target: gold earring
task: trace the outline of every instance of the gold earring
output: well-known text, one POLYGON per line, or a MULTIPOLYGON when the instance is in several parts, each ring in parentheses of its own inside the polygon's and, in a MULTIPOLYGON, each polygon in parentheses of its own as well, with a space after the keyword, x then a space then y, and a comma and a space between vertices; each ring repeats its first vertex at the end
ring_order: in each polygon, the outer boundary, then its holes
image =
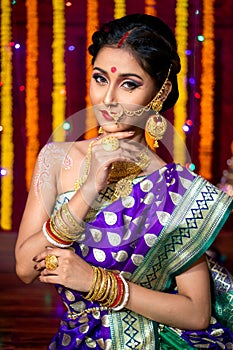
POLYGON ((146 124, 145 129, 146 131, 153 140, 154 144, 152 145, 156 148, 160 147, 159 146, 158 141, 162 139, 165 132, 166 132, 167 126, 167 122, 165 118, 157 111, 156 112, 156 113, 150 116, 147 121, 146 124))
POLYGON ((98 134, 103 134, 104 132, 102 126, 100 126, 98 132, 98 134))

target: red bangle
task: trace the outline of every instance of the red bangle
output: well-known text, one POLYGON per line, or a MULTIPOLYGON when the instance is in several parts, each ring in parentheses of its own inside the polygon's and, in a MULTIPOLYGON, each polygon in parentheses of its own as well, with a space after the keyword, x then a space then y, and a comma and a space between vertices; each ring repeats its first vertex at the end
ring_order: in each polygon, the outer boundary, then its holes
POLYGON ((124 290, 124 286, 123 282, 120 277, 119 275, 114 273, 115 278, 117 279, 118 287, 118 292, 117 296, 115 300, 109 307, 112 308, 118 306, 121 302, 123 296, 124 290))
POLYGON ((48 219, 46 223, 46 230, 48 234, 51 238, 57 242, 65 245, 69 245, 71 243, 66 241, 65 241, 59 238, 55 235, 53 233, 51 230, 50 225, 50 219, 48 219))

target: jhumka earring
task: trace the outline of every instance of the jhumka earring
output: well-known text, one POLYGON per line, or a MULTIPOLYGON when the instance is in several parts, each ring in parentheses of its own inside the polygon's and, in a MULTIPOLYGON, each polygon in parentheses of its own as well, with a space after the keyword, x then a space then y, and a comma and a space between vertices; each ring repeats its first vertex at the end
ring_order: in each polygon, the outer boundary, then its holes
POLYGON ((148 119, 145 128, 146 132, 148 133, 153 140, 154 142, 153 146, 156 148, 160 147, 159 146, 158 141, 162 139, 165 132, 166 132, 167 127, 167 123, 166 119, 158 112, 160 111, 162 107, 158 110, 155 110, 155 114, 151 115, 148 119))
POLYGON ((98 132, 98 134, 103 134, 104 131, 103 130, 102 126, 100 126, 98 132))
POLYGON ((159 147, 158 140, 161 140, 167 128, 167 122, 165 118, 159 113, 161 110, 163 105, 162 98, 163 95, 166 89, 168 79, 170 72, 171 68, 170 66, 168 73, 168 74, 160 90, 149 104, 151 109, 156 113, 152 115, 148 118, 145 128, 146 131, 153 140, 154 142, 154 147, 157 148, 159 147))

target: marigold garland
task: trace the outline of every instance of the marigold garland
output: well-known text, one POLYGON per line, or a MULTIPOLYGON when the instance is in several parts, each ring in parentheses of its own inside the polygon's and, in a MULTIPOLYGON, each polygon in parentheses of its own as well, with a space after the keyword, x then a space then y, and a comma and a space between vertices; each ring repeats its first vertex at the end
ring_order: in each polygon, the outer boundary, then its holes
POLYGON ((122 17, 126 15, 126 5, 125 0, 114 0, 114 19, 117 19, 122 17))
MULTIPOLYGON (((96 136, 97 132, 97 128, 93 128, 94 124, 94 119, 93 113, 90 107, 91 107, 90 94, 90 83, 92 70, 92 66, 91 61, 92 57, 91 56, 87 54, 86 57, 86 75, 87 79, 86 84, 86 99, 85 97, 87 111, 86 109, 86 127, 85 138, 88 139, 96 136)), ((87 46, 86 53, 88 49, 88 48, 92 41, 92 36, 93 32, 97 30, 99 25, 98 12, 98 1, 96 0, 87 0, 87 4, 86 27, 86 48, 87 46)))
POLYGON ((3 127, 1 138, 1 166, 7 169, 7 174, 1 178, 1 220, 0 225, 2 229, 9 230, 12 228, 12 224, 13 186, 13 167, 14 157, 13 134, 12 102, 12 55, 10 42, 11 40, 11 1, 7 0, 2 0, 1 3, 1 80, 2 84, 1 89, 1 124, 3 127))
POLYGON ((204 40, 202 43, 202 63, 201 88, 200 115, 200 129, 199 133, 200 137, 199 152, 200 170, 200 174, 210 181, 212 177, 212 162, 213 152, 214 130, 214 59, 214 54, 215 50, 214 45, 214 0, 203 0, 203 32, 204 40))
POLYGON ((33 170, 36 160, 38 154, 39 146, 39 142, 38 138, 39 130, 38 121, 39 117, 38 98, 38 73, 37 69, 38 59, 38 23, 37 4, 37 0, 26 0, 27 20, 27 37, 26 46, 27 50, 26 61, 26 133, 27 137, 26 156, 26 185, 28 190, 30 185, 33 170))
POLYGON ((66 102, 65 81, 65 64, 64 57, 65 35, 65 4, 64 0, 52 0, 53 10, 53 40, 52 47, 53 51, 52 55, 53 71, 53 80, 52 103, 52 117, 53 141, 65 141, 65 131, 62 127, 65 119, 65 106, 66 102))
POLYGON ((176 19, 175 34, 177 42, 178 48, 178 53, 180 57, 181 63, 181 70, 178 76, 179 95, 179 99, 174 108, 174 126, 177 132, 174 133, 174 161, 182 163, 180 164, 185 164, 186 160, 186 149, 185 142, 186 138, 182 128, 187 118, 186 107, 187 109, 187 101, 188 97, 186 85, 187 73, 188 68, 187 57, 185 53, 187 49, 188 39, 188 0, 177 0, 176 5, 175 14, 176 12, 176 19))
POLYGON ((157 2, 154 0, 145 0, 145 14, 151 15, 153 16, 157 16, 157 2))

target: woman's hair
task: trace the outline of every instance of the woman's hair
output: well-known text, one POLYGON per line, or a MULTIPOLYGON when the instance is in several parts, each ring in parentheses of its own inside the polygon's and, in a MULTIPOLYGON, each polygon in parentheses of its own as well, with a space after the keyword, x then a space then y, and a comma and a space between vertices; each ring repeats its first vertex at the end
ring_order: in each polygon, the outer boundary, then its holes
POLYGON ((156 17, 144 14, 131 14, 105 24, 97 31, 93 34, 92 39, 93 43, 89 47, 89 53, 93 56, 92 63, 93 65, 100 49, 106 46, 122 47, 129 50, 133 55, 140 65, 153 79, 158 90, 161 88, 167 76, 170 66, 171 68, 171 72, 169 78, 172 84, 172 90, 163 105, 163 112, 174 105, 177 100, 179 95, 177 81, 177 74, 180 70, 180 59, 177 52, 177 45, 175 37, 171 29, 160 19, 156 17))

